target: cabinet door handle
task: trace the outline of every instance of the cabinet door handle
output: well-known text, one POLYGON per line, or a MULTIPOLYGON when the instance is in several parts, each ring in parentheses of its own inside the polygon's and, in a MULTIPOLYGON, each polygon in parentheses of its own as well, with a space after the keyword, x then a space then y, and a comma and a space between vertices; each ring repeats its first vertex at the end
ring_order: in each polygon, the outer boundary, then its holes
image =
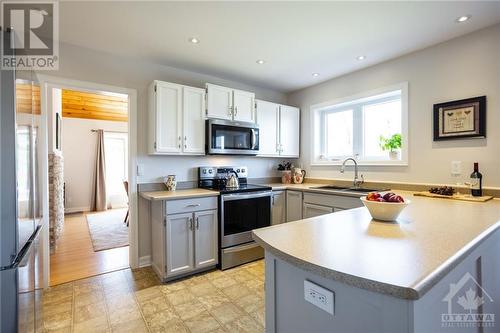
POLYGON ((185 136, 184 139, 184 141, 187 141, 187 136, 185 136))
POLYGON ((275 197, 273 193, 272 198, 272 205, 276 204, 275 203, 275 197))
POLYGON ((237 107, 238 106, 234 107, 235 112, 234 115, 235 116, 237 116, 238 111, 237 107))
POLYGON ((197 207, 201 205, 199 204, 190 204, 186 206, 186 208, 193 207, 197 207))
POLYGON ((178 136, 178 140, 181 141, 182 139, 182 137, 180 136, 178 136))
POLYGON ((232 106, 229 106, 228 109, 228 115, 231 116, 233 115, 233 110, 232 106))
POLYGON ((196 229, 199 230, 199 217, 196 217, 196 229))
POLYGON ((193 230, 193 219, 191 218, 190 217, 188 222, 189 224, 189 229, 192 230, 193 230))

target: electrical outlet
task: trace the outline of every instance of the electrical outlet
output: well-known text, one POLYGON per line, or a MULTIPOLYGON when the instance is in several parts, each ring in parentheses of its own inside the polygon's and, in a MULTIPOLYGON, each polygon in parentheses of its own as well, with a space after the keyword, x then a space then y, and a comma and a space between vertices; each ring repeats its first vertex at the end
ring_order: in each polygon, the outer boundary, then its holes
POLYGON ((461 161, 452 161, 451 164, 451 175, 454 176, 460 176, 462 173, 461 161))
POLYGON ((331 291, 309 281, 304 280, 304 296, 305 300, 325 311, 334 316, 334 292, 331 291))

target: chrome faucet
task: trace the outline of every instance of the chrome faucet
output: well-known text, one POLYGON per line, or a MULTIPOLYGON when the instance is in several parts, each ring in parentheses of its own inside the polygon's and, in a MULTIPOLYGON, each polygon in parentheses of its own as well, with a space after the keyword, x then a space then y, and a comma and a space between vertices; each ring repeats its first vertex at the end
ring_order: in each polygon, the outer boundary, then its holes
POLYGON ((343 162, 341 167, 340 172, 343 173, 345 172, 345 168, 346 164, 349 160, 353 162, 354 164, 354 177, 353 184, 355 188, 359 188, 361 184, 365 183, 364 182, 364 178, 362 174, 361 176, 361 180, 359 179, 358 172, 358 166, 357 161, 353 158, 346 158, 343 162))

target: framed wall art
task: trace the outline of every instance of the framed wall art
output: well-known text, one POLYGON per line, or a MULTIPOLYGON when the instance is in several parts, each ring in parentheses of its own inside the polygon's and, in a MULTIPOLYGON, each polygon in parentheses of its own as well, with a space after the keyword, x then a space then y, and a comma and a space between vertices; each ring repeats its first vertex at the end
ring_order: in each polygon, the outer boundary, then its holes
POLYGON ((486 138, 486 96, 481 96, 472 98, 443 103, 435 104, 433 109, 434 115, 434 141, 467 138, 486 138))

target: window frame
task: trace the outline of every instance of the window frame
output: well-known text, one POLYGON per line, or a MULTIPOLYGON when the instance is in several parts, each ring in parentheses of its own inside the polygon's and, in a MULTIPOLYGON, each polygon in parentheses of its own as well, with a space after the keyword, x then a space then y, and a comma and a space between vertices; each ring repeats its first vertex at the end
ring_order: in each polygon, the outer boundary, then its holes
MULTIPOLYGON (((333 159, 320 159, 320 155, 326 144, 325 129, 321 118, 328 113, 339 112, 347 110, 353 110, 353 120, 356 116, 356 107, 360 108, 360 104, 365 103, 370 100, 373 96, 388 94, 387 101, 391 100, 389 93, 396 91, 401 91, 401 131, 402 139, 401 160, 379 159, 375 158, 371 159, 357 159, 359 165, 370 166, 408 166, 409 149, 408 140, 409 133, 408 128, 408 81, 376 89, 345 97, 313 105, 310 108, 310 155, 311 166, 342 165, 343 158, 333 159)), ((353 136, 353 143, 354 151, 356 151, 355 141, 359 141, 358 145, 363 145, 363 137, 357 139, 353 136)), ((353 121, 353 135, 356 133, 356 123, 363 125, 362 119, 360 122, 353 121)), ((357 129, 361 133, 364 131, 357 129)), ((345 158, 350 157, 354 156, 346 156, 345 158)))

